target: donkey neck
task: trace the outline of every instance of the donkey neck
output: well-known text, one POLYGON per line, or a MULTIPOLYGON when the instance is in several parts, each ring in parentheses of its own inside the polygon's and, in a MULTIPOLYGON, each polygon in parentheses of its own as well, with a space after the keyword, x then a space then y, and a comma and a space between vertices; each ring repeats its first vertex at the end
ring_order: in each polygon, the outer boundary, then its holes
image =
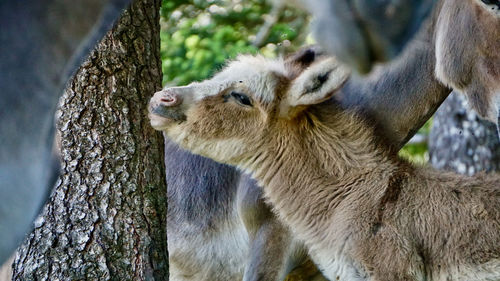
POLYGON ((305 240, 311 235, 322 232, 324 227, 328 227, 328 223, 314 223, 326 220, 335 213, 338 206, 347 195, 365 190, 384 189, 383 183, 378 188, 366 185, 370 178, 375 178, 391 174, 398 170, 398 160, 392 156, 388 149, 378 143, 373 136, 373 130, 353 114, 331 107, 326 111, 320 107, 316 107, 296 120, 292 120, 293 124, 282 124, 282 128, 277 128, 273 138, 272 145, 263 146, 263 150, 258 152, 253 164, 249 166, 254 176, 264 188, 264 194, 277 211, 280 217, 299 234, 299 237, 305 240))
POLYGON ((287 170, 303 174, 310 169, 313 175, 322 175, 334 180, 362 172, 373 171, 389 165, 397 165, 398 161, 394 150, 380 141, 375 135, 374 128, 368 126, 366 121, 352 111, 344 110, 332 102, 326 102, 311 108, 306 112, 295 119, 279 122, 278 127, 272 130, 271 144, 263 146, 263 151, 257 155, 266 155, 267 161, 261 161, 258 169, 263 171, 256 174, 262 174, 262 179, 264 184, 267 178, 272 178, 274 170, 283 172, 287 170))

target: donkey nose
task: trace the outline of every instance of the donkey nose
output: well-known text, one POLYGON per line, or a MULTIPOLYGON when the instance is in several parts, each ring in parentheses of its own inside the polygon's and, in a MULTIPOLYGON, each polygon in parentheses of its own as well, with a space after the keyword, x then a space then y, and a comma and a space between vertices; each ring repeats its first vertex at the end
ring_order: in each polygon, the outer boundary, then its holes
POLYGON ((182 102, 182 98, 178 95, 167 89, 155 93, 155 96, 158 96, 159 104, 166 107, 170 107, 175 106, 181 103, 182 102))

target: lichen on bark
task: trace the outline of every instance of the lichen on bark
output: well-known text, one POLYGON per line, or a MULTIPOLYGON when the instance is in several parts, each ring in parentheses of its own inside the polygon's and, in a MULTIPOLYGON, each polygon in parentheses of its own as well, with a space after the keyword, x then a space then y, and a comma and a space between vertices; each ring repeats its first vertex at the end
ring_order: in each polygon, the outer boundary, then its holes
POLYGON ((164 173, 162 136, 150 128, 146 114, 146 107, 150 97, 161 85, 161 65, 159 51, 159 0, 135 0, 112 29, 99 44, 69 83, 61 99, 56 117, 61 149, 62 172, 53 192, 41 215, 35 222, 35 227, 17 253, 14 264, 14 280, 168 280, 168 257, 166 241, 166 189, 164 173))

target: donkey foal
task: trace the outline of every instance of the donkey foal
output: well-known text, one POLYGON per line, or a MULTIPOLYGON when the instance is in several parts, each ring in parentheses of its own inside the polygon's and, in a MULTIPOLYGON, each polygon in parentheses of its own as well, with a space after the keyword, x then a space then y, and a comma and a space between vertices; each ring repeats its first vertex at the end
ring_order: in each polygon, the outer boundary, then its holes
POLYGON ((482 175, 472 178, 415 167, 398 158, 396 153, 377 138, 373 129, 353 112, 341 108, 331 98, 349 76, 349 71, 332 58, 322 58, 300 72, 281 60, 268 60, 261 57, 240 56, 212 79, 183 87, 169 88, 155 94, 149 105, 151 124, 186 149, 220 162, 236 166, 252 175, 264 189, 264 195, 273 206, 279 217, 308 248, 312 258, 329 280, 500 280, 500 175, 482 175))

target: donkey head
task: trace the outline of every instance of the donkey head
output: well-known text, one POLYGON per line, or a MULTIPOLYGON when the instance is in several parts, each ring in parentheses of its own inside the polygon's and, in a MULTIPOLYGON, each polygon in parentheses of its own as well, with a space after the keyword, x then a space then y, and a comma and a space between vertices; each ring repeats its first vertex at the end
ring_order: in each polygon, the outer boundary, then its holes
POLYGON ((243 159, 252 155, 259 146, 264 145, 269 132, 273 131, 281 120, 290 120, 308 109, 309 105, 320 103, 330 98, 334 93, 348 79, 350 71, 331 57, 318 56, 314 50, 305 50, 287 59, 267 59, 260 56, 241 56, 229 63, 227 67, 211 79, 181 87, 166 88, 154 94, 149 105, 151 125, 158 130, 164 131, 168 137, 190 151, 216 160, 220 162, 237 165, 243 159))

